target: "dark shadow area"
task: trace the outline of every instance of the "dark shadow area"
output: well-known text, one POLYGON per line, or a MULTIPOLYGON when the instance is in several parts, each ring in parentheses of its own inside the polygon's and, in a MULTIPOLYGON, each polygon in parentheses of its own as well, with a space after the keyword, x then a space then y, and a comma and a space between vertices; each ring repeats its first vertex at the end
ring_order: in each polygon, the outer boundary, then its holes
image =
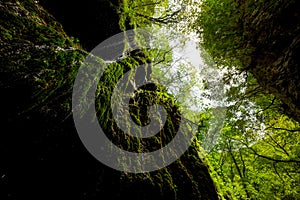
POLYGON ((81 44, 84 49, 89 51, 96 47, 99 43, 112 36, 120 32, 118 21, 119 21, 119 17, 116 8, 112 5, 117 5, 118 2, 115 0, 110 1, 106 0, 87 0, 83 1, 79 0, 41 0, 40 2, 43 7, 51 14, 62 24, 64 29, 68 35, 79 39, 81 44))

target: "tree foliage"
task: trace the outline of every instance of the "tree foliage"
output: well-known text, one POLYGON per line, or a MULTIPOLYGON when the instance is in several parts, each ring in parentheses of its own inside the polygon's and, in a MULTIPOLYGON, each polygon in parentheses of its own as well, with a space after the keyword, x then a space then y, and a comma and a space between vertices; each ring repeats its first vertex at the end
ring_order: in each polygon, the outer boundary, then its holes
MULTIPOLYGON (((281 84, 282 81, 287 83, 297 80, 296 76, 289 76, 287 71, 293 69, 293 65, 285 65, 279 61, 273 65, 274 60, 281 59, 282 55, 278 52, 290 44, 289 40, 295 39, 292 30, 289 34, 282 29, 284 21, 288 11, 294 12, 291 7, 294 2, 280 1, 238 1, 230 0, 226 1, 204 0, 201 6, 201 11, 193 27, 200 36, 201 44, 214 59, 220 68, 228 67, 228 74, 225 80, 230 86, 227 92, 228 99, 231 103, 228 109, 226 120, 221 131, 220 137, 213 150, 208 155, 216 171, 216 176, 228 198, 237 199, 299 199, 299 164, 300 160, 299 151, 299 122, 290 117, 297 115, 296 105, 288 101, 290 97, 281 84), (281 38, 284 34, 288 35, 286 39, 281 38), (279 95, 279 90, 284 92, 279 95)), ((296 86, 288 86, 288 90, 294 93, 299 91, 296 86)), ((293 74, 299 74, 295 70, 293 74)), ((284 57, 289 60, 289 56, 284 57)))

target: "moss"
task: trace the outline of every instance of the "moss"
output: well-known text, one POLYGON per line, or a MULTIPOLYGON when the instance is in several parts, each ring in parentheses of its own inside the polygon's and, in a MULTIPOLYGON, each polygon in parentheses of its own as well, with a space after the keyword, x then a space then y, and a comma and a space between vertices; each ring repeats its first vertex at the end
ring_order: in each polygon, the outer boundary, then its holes
POLYGON ((84 59, 84 54, 80 50, 76 50, 77 46, 64 32, 59 24, 55 21, 53 17, 37 4, 32 1, 12 1, 4 3, 0 8, 1 30, 0 40, 1 42, 1 49, 0 51, 2 56, 1 63, 2 68, 1 73, 4 78, 2 84, 11 86, 17 85, 19 81, 24 80, 29 84, 32 89, 32 96, 36 99, 32 105, 26 105, 24 109, 29 109, 34 107, 38 107, 49 114, 50 110, 55 117, 63 108, 63 112, 70 112, 70 97, 67 97, 70 93, 75 76, 80 63, 79 61, 84 59), (57 103, 57 99, 63 99, 61 108, 57 103), (68 103, 64 102, 68 99, 68 103))
MULTIPOLYGON (((65 123, 65 119, 71 114, 71 98, 73 83, 78 69, 87 53, 77 48, 78 44, 74 43, 74 38, 69 38, 52 16, 31 0, 23 1, 12 1, 1 3, 0 21, 1 26, 0 63, 2 67, 0 71, 1 80, 0 85, 4 95, 14 94, 14 99, 18 99, 18 106, 14 108, 13 100, 7 103, 10 110, 11 126, 25 127, 32 133, 23 138, 43 138, 43 141, 49 141, 49 135, 58 135, 53 142, 47 143, 47 147, 40 147, 33 150, 34 155, 39 154, 43 156, 59 156, 76 148, 74 160, 81 159, 88 163, 77 167, 78 162, 73 161, 65 172, 75 169, 75 176, 85 174, 84 170, 90 170, 95 165, 95 161, 91 161, 83 147, 76 137, 76 131, 71 120, 65 123), (36 119, 43 122, 41 126, 27 125, 36 123, 36 119), (74 141, 70 145, 70 140, 74 141)), ((107 189, 114 192, 109 193, 112 199, 130 197, 134 199, 217 199, 218 195, 209 173, 208 167, 198 154, 198 148, 196 140, 186 153, 177 161, 165 168, 149 173, 132 174, 117 172, 97 164, 106 174, 99 177, 98 183, 101 190, 97 192, 91 191, 89 196, 101 196, 107 189)), ((96 104, 97 116, 112 142, 124 149, 135 152, 143 152, 156 150, 169 143, 178 130, 181 114, 179 105, 175 103, 175 99, 167 91, 165 87, 150 85, 140 88, 130 102, 130 106, 132 118, 139 124, 149 124, 148 107, 158 103, 163 105, 168 114, 166 123, 160 133, 151 138, 141 139, 128 136, 120 130, 113 119, 110 106, 112 92, 117 82, 127 72, 148 59, 138 56, 122 60, 109 66, 101 78, 97 91, 97 100, 96 104)), ((65 154, 60 161, 66 164, 71 154, 65 154)), ((97 170, 93 170, 90 181, 97 179, 97 170)), ((51 173, 54 169, 47 168, 47 173, 51 173)), ((29 144, 34 145, 39 142, 30 141, 29 144)), ((35 169, 35 165, 31 164, 31 168, 35 169)), ((39 176, 31 174, 31 178, 39 176)), ((22 127, 17 131, 23 131, 22 127)), ((78 194, 78 190, 73 192, 78 194)))
POLYGON ((7 2, 7 0, 1 8, 0 16, 1 20, 1 42, 16 42, 29 43, 49 45, 57 45, 61 47, 69 46, 75 43, 66 35, 62 28, 60 24, 56 22, 54 18, 48 13, 38 4, 34 3, 33 0, 23 1, 12 1, 7 2), (5 37, 5 35, 9 35, 9 37, 5 37))
MULTIPOLYGON (((138 124, 145 125, 149 123, 148 112, 147 108, 154 104, 162 104, 166 110, 168 115, 166 123, 160 132, 156 135, 150 138, 142 139, 130 136, 126 134, 116 125, 109 107, 112 92, 118 80, 129 70, 135 67, 140 62, 134 63, 131 57, 130 59, 111 65, 104 73, 99 84, 97 101, 98 117, 99 121, 105 132, 112 142, 121 148, 133 152, 149 152, 157 150, 166 145, 170 142, 178 130, 181 118, 181 114, 179 105, 175 103, 174 98, 170 95, 164 87, 157 85, 147 85, 136 91, 134 96, 130 102, 131 115, 134 121, 138 124)), ((179 160, 167 167, 154 172, 139 174, 133 174, 123 173, 121 176, 121 183, 125 186, 138 184, 143 185, 143 190, 147 191, 151 191, 156 198, 181 199, 218 199, 217 190, 210 176, 209 167, 200 155, 200 147, 198 142, 194 141, 192 145, 186 153, 179 160)), ((147 199, 151 197, 146 197, 140 194, 139 198, 147 199)))

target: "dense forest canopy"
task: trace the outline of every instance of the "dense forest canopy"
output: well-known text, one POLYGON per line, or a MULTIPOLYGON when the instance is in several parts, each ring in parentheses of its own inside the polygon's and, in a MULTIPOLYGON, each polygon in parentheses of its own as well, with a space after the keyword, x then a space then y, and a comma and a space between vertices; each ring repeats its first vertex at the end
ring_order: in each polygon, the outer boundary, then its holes
MULTIPOLYGON (((5 98, 1 100, 7 114, 3 119, 6 130, 0 143, 1 154, 5 162, 0 168, 1 197, 14 199, 32 195, 38 197, 47 194, 54 197, 61 196, 89 199, 101 198, 105 196, 115 199, 294 199, 300 199, 300 145, 300 77, 299 66, 300 18, 299 1, 275 0, 242 0, 168 0, 124 0, 120 1, 90 0, 86 2, 51 0, 10 0, 0 2, 0 36, 1 90, 5 98), (192 132, 195 136, 190 147, 177 161, 166 167, 152 172, 136 173, 119 172, 100 163, 87 152, 77 135, 72 117, 72 88, 78 71, 91 50, 107 38, 122 31, 132 30, 137 32, 141 28, 149 28, 150 37, 136 37, 135 42, 141 47, 138 52, 126 45, 120 59, 109 62, 97 86, 95 107, 98 120, 110 140, 120 148, 137 153, 154 151, 168 144, 176 134, 183 118, 185 134, 192 132), (148 107, 154 104, 162 104, 167 112, 166 122, 159 133, 153 137, 144 139, 128 136, 116 123, 110 107, 114 88, 123 75, 141 64, 147 66, 144 78, 154 80, 155 84, 139 88, 130 101, 130 114, 133 121, 142 127, 150 123, 148 107), (152 49, 142 45, 150 38, 152 49), (187 62, 193 53, 195 62, 187 62)), ((99 63, 108 62, 100 58, 99 63)), ((91 82, 82 86, 88 88, 91 82)))
POLYGON ((242 80, 229 90, 229 95, 236 103, 228 109, 228 117, 221 132, 221 139, 217 144, 214 152, 209 153, 225 186, 229 186, 229 190, 233 190, 236 198, 247 199, 299 199, 299 193, 299 98, 299 58, 294 55, 299 54, 299 2, 292 1, 202 1, 200 14, 193 26, 197 31, 202 39, 201 44, 213 57, 220 68, 227 67, 236 69, 229 75, 227 80, 235 82, 233 77, 237 74, 237 79, 242 80))

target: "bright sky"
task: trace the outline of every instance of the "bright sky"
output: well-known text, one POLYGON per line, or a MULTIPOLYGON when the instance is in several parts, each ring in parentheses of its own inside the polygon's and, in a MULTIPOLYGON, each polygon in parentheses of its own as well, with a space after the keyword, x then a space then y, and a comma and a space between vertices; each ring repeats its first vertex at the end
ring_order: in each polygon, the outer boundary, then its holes
MULTIPOLYGON (((191 14, 195 11, 199 11, 197 5, 199 5, 201 1, 197 0, 189 4, 184 11, 187 16, 185 21, 168 28, 162 28, 160 32, 168 38, 170 47, 172 45, 173 60, 177 61, 178 58, 182 58, 180 62, 174 62, 172 64, 168 74, 165 74, 166 77, 170 76, 171 83, 168 83, 167 87, 171 93, 177 97, 180 103, 191 111, 202 111, 206 108, 215 108, 220 111, 221 110, 216 117, 220 120, 225 119, 226 107, 230 103, 226 101, 226 97, 225 90, 230 88, 233 84, 227 85, 223 84, 223 75, 228 72, 226 68, 222 70, 205 64, 201 55, 202 49, 198 47, 199 41, 196 33, 190 30, 186 31, 186 35, 181 34, 180 31, 176 32, 175 30, 183 30, 187 29, 188 21, 192 21, 195 19, 195 15, 191 14), (185 74, 185 77, 180 79, 175 79, 177 72, 185 74), (208 83, 205 89, 202 81, 208 83), (180 90, 184 88, 191 85, 190 89, 180 90), (184 44, 183 46, 179 44, 184 44)), ((256 107, 253 103, 249 102, 247 109, 250 115, 249 122, 255 126, 261 126, 263 130, 264 124, 257 121, 256 117, 254 117, 256 107)), ((184 0, 169 0, 169 7, 174 11, 180 9, 179 3, 184 0)), ((163 12, 165 10, 158 7, 155 17, 160 16, 159 12, 163 12)), ((236 77, 236 79, 244 80, 242 74, 240 77, 236 77)), ((236 119, 242 117, 237 114, 236 119)), ((258 134, 263 134, 262 132, 258 131, 258 134)))

